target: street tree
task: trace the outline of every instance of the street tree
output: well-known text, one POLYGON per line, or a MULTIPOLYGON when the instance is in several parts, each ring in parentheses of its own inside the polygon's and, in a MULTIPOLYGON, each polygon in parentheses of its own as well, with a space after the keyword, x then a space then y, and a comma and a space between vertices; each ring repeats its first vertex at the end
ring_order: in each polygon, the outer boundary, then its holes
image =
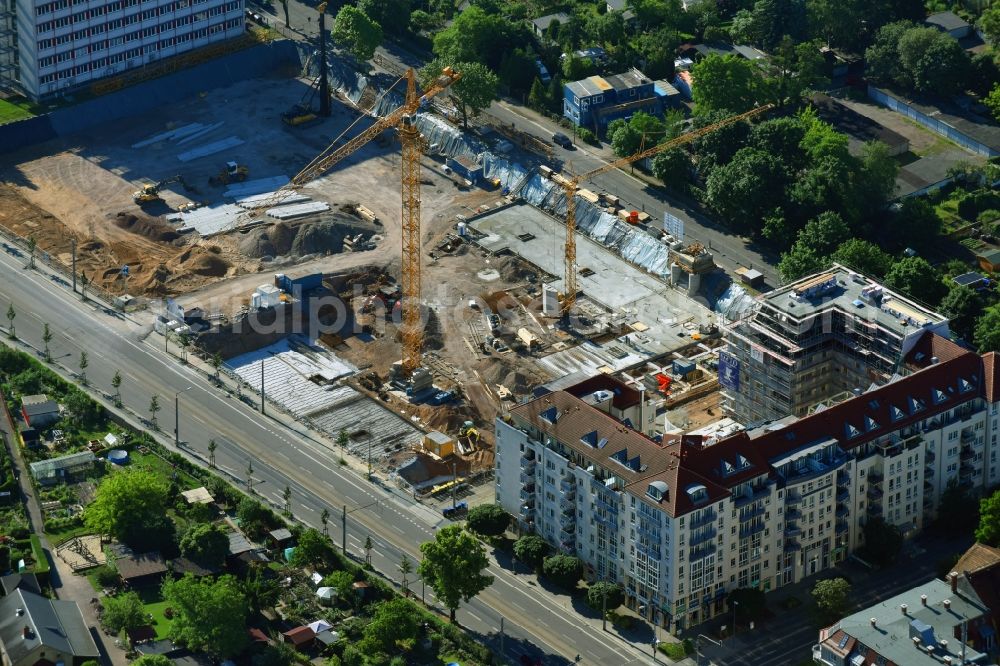
POLYGON ((236 656, 244 650, 247 643, 246 622, 248 614, 248 604, 234 576, 226 575, 214 580, 207 578, 199 579, 188 573, 182 578, 178 580, 166 579, 162 589, 163 598, 174 611, 170 629, 170 638, 192 650, 202 650, 217 658, 224 659, 236 656))
POLYGON ((117 407, 121 407, 122 403, 120 389, 123 379, 120 371, 116 370, 114 376, 112 377, 111 384, 115 391, 114 398, 114 403, 117 407))
POLYGON ((209 463, 212 468, 216 468, 216 459, 215 454, 218 446, 214 438, 209 441, 207 446, 207 450, 209 455, 209 463))
POLYGON ((468 117, 476 117, 491 104, 496 97, 499 82, 497 76, 487 67, 480 63, 472 61, 456 63, 453 68, 461 74, 461 78, 449 88, 451 98, 457 103, 461 112, 463 121, 463 128, 468 129, 468 117))
POLYGON ((16 332, 14 324, 14 320, 16 317, 16 311, 14 307, 13 303, 11 303, 7 311, 6 315, 8 322, 8 326, 9 332, 8 334, 9 338, 13 340, 16 339, 16 332))
POLYGON ((29 253, 29 268, 34 269, 35 267, 35 253, 37 246, 37 242, 34 236, 29 236, 27 240, 27 244, 29 253))
POLYGON ((53 338, 53 335, 47 322, 43 326, 42 340, 44 345, 44 356, 47 362, 51 362, 52 359, 49 346, 53 338))
POLYGON ((364 627, 362 640, 358 643, 361 650, 366 656, 389 655, 399 650, 401 646, 414 644, 420 632, 419 616, 414 612, 410 603, 404 599, 394 598, 377 604, 373 619, 364 627))
MULTIPOLYGON (((740 121, 718 128, 694 141, 694 151, 697 156, 697 164, 698 170, 702 177, 707 179, 715 168, 730 162, 739 150, 746 146, 751 132, 751 125, 745 121, 740 121)), ((694 117, 693 128, 699 129, 726 119, 730 114, 724 110, 712 112, 706 115, 694 117)))
POLYGON ((760 80, 750 61, 731 55, 710 54, 692 67, 691 73, 697 84, 693 89, 692 94, 696 113, 702 115, 709 112, 725 110, 731 113, 741 113, 753 108, 757 94, 757 87, 760 80))
POLYGON ((849 582, 843 578, 819 580, 812 589, 811 594, 815 602, 819 616, 826 624, 842 617, 848 609, 851 586, 849 582))
POLYGON ((102 598, 102 605, 103 611, 100 617, 101 624, 112 634, 116 635, 123 631, 129 631, 147 623, 142 601, 136 592, 125 592, 114 596, 102 598))
POLYGON ((587 602, 590 607, 597 610, 605 609, 612 612, 624 603, 625 599, 624 591, 620 585, 604 581, 600 581, 590 585, 587 591, 587 602))
POLYGON ((946 534, 964 538, 975 531, 980 524, 980 504, 982 500, 977 499, 972 489, 965 485, 959 483, 958 479, 951 479, 942 492, 938 506, 938 516, 935 522, 935 527, 946 534))
POLYGON ((517 45, 523 45, 530 41, 523 27, 499 14, 492 14, 485 11, 480 7, 474 5, 468 7, 458 14, 449 26, 435 35, 433 41, 433 54, 443 62, 450 63, 479 62, 493 68, 499 67, 504 55, 510 51, 517 45))
POLYGON ((570 591, 575 589, 582 576, 582 564, 579 558, 564 554, 558 554, 545 558, 542 569, 545 576, 558 586, 570 591))
POLYGON ((210 523, 194 523, 185 531, 180 540, 179 545, 180 551, 183 556, 198 564, 208 568, 216 568, 221 567, 228 552, 229 542, 227 533, 218 526, 210 523))
POLYGON ((894 262, 892 257, 881 249, 878 245, 866 240, 856 238, 852 238, 839 245, 832 255, 833 260, 871 277, 882 279, 894 262))
POLYGON ((328 509, 324 508, 320 516, 320 520, 322 528, 322 532, 324 536, 329 536, 328 522, 330 517, 330 513, 328 509))
POLYGON ((158 430, 157 418, 156 414, 160 411, 161 408, 159 403, 159 399, 157 395, 153 395, 149 405, 150 421, 151 425, 154 431, 158 430))
POLYGON ((401 35, 406 32, 411 16, 410 0, 359 0, 358 7, 370 18, 380 25, 384 32, 390 34, 401 35))
POLYGON ((372 540, 370 535, 368 535, 365 542, 363 547, 365 552, 365 563, 366 567, 371 568, 371 554, 374 547, 372 540))
POLYGON ((409 576, 413 571, 413 562, 405 552, 401 557, 400 563, 397 567, 401 575, 401 586, 404 596, 409 596, 409 576))
POLYGON ((88 382, 86 374, 86 370, 89 365, 89 359, 86 350, 81 350, 78 363, 80 370, 80 381, 82 385, 87 386, 88 382))
POLYGON ((253 466, 253 459, 249 457, 246 471, 246 481, 248 489, 248 492, 253 493, 253 475, 254 471, 253 466))
POLYGON ((1000 304, 996 304, 985 308, 983 312, 976 324, 973 335, 973 340, 980 353, 986 353, 990 351, 1000 351, 1000 304))
POLYGON ((492 584, 494 577, 484 573, 490 564, 483 544, 458 525, 449 525, 438 530, 433 541, 423 543, 420 547, 422 559, 418 567, 418 573, 434 590, 437 597, 449 610, 451 622, 455 623, 455 615, 461 601, 468 601, 492 584))
POLYGON ((85 301, 87 300, 86 288, 90 283, 89 278, 81 271, 80 283, 81 285, 81 299, 85 301))
POLYGON ((292 508, 291 504, 292 492, 290 486, 286 485, 282 493, 282 496, 284 504, 284 511, 286 515, 290 516, 292 512, 291 510, 292 508))
POLYGON ((220 379, 221 368, 223 364, 223 360, 220 353, 217 352, 212 355, 211 364, 214 371, 214 377, 216 381, 219 381, 220 379))
POLYGON ((965 340, 972 340, 977 318, 982 311, 984 301, 977 291, 969 287, 953 283, 947 294, 940 303, 940 311, 949 318, 949 328, 965 340))
POLYGON ((935 269, 923 257, 905 257, 894 264, 885 277, 886 286, 900 291, 911 298, 927 304, 932 307, 936 307, 947 293, 948 289, 935 269))
POLYGON ((661 181, 666 189, 676 193, 685 193, 689 190, 692 178, 693 166, 689 153, 683 147, 674 147, 659 153, 653 158, 652 171, 654 177, 661 181))
POLYGON ((84 513, 86 525, 99 534, 110 536, 116 540, 135 546, 143 546, 149 541, 156 541, 157 532, 164 530, 165 525, 170 523, 165 513, 168 500, 168 487, 155 473, 132 467, 104 477, 97 489, 93 500, 86 508, 84 513))
POLYGON ((729 163, 715 168, 708 177, 706 190, 708 202, 722 217, 729 224, 741 232, 751 236, 760 233, 764 216, 785 203, 785 185, 787 180, 783 165, 773 156, 752 148, 744 148, 737 152, 729 163))
POLYGON ((531 534, 520 537, 514 544, 514 553, 517 560, 524 563, 536 571, 540 570, 545 558, 549 554, 550 547, 542 537, 531 534))
POLYGON ((476 506, 469 510, 466 525, 471 532, 486 537, 498 537, 504 534, 510 522, 510 515, 498 504, 486 504, 476 506))
POLYGON ((370 60, 383 39, 382 27, 357 7, 352 5, 345 5, 337 13, 331 35, 335 42, 341 45, 360 61, 370 60))

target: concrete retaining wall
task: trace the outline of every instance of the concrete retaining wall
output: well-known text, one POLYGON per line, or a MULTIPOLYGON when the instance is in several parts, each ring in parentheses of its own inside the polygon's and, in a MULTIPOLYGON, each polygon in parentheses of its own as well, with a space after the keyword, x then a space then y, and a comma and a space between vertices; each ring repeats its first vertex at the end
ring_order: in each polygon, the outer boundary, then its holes
POLYGON ((293 42, 285 40, 253 47, 226 55, 199 65, 43 115, 0 126, 0 155, 43 142, 50 139, 75 133, 105 122, 119 120, 138 115, 159 107, 166 106, 204 91, 227 86, 235 82, 269 74, 282 67, 300 67, 300 48, 293 42))

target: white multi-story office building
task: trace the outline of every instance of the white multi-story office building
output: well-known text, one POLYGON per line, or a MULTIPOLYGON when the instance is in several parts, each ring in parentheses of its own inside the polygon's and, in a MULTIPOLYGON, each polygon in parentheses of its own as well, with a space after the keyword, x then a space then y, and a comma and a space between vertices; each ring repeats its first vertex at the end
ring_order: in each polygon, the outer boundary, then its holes
POLYGON ((935 514, 943 491, 953 482, 977 493, 1000 482, 997 458, 1000 447, 1000 377, 993 353, 982 357, 928 331, 906 357, 908 375, 802 418, 792 416, 762 428, 741 432, 709 445, 692 436, 654 441, 620 421, 600 400, 588 400, 569 386, 517 406, 497 421, 496 494, 500 504, 517 518, 520 528, 543 536, 554 548, 580 556, 590 578, 620 582, 626 590, 627 604, 649 619, 672 629, 687 627, 726 611, 725 596, 734 589, 752 587, 767 591, 799 581, 834 565, 863 544, 863 525, 877 516, 912 536, 935 514))
POLYGON ((244 34, 245 0, 3 0, 3 15, 0 21, 0 76, 6 76, 6 86, 19 88, 24 94, 35 100, 47 98, 91 81, 149 65, 156 61, 244 34))

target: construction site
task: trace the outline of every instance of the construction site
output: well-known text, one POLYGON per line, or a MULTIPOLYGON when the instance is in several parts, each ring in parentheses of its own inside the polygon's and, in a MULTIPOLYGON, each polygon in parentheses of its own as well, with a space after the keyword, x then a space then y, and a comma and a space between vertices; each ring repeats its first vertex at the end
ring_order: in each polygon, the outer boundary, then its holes
POLYGON ((642 220, 612 193, 585 190, 586 175, 563 174, 543 155, 522 149, 489 126, 464 131, 451 121, 446 100, 433 112, 426 101, 443 99, 460 74, 446 71, 428 91, 385 73, 361 74, 336 61, 329 69, 330 115, 314 110, 318 80, 307 62, 299 72, 281 72, 204 92, 125 123, 112 123, 23 150, 0 175, 0 226, 68 267, 73 261, 81 278, 133 303, 133 317, 156 333, 184 335, 207 356, 217 353, 246 392, 264 392, 270 402, 417 495, 434 495, 454 484, 487 476, 492 467, 492 420, 540 385, 604 374, 642 391, 657 416, 648 436, 705 427, 719 411, 716 377, 719 323, 752 301, 716 267, 710 251, 652 219, 642 220))

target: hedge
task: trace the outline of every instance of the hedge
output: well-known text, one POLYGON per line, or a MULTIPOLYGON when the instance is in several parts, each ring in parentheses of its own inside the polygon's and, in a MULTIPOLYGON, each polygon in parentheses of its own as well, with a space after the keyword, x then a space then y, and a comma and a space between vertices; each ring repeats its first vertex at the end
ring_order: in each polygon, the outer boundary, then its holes
POLYGON ((40 537, 36 534, 31 534, 30 539, 32 554, 35 564, 32 570, 42 585, 46 584, 50 570, 50 565, 45 552, 40 541, 40 537))

